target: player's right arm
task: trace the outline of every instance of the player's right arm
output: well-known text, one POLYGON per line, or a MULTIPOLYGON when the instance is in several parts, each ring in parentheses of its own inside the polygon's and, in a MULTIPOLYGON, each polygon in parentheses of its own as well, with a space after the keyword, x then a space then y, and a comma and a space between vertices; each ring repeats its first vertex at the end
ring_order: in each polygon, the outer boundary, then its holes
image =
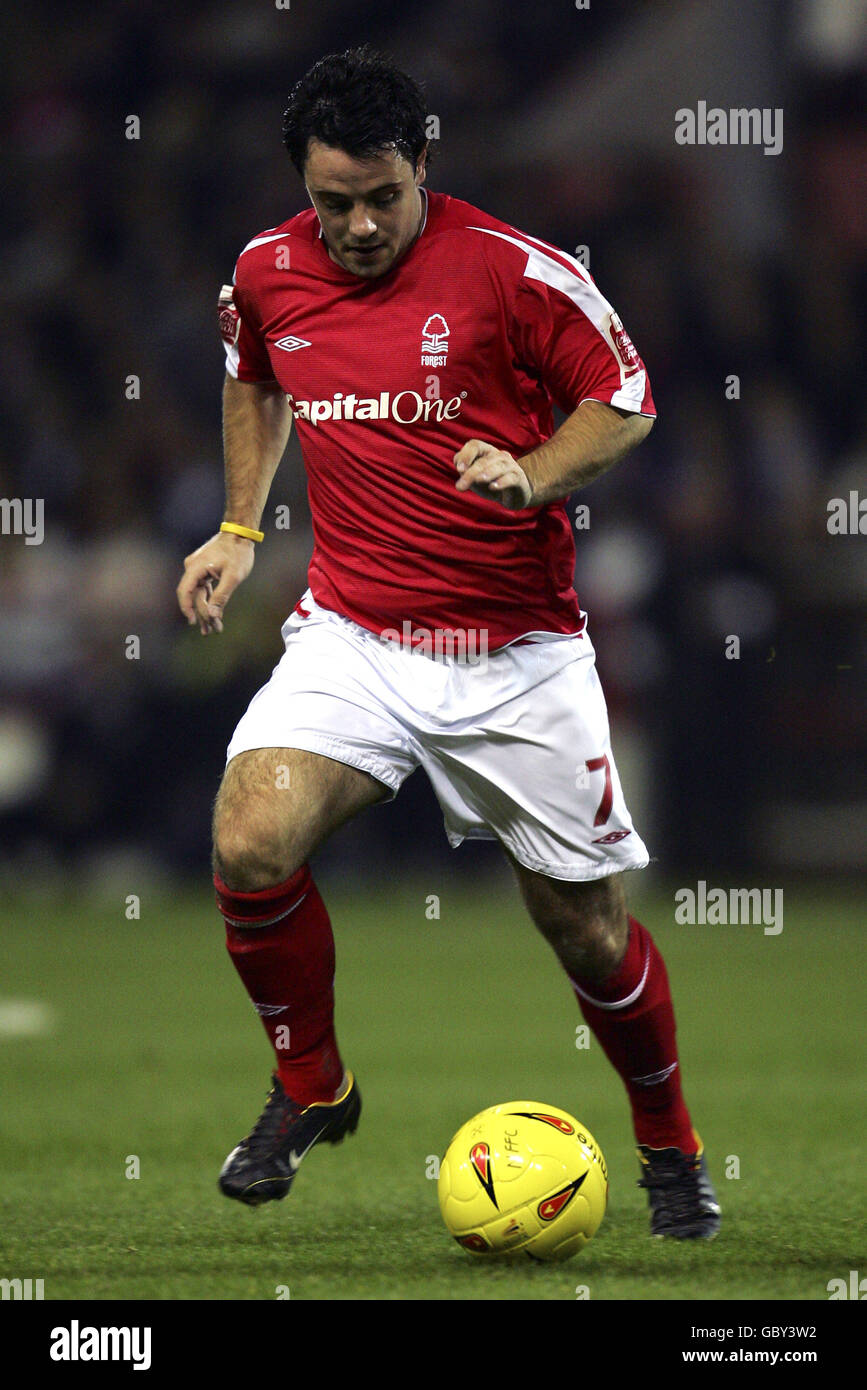
MULTIPOLYGON (((292 419, 291 408, 277 382, 251 383, 239 381, 227 372, 223 394, 223 432, 226 502, 224 520, 258 531, 273 479, 288 442, 292 419)), ((180 609, 191 625, 198 623, 202 635, 222 631, 223 610, 233 592, 251 571, 254 560, 255 541, 231 533, 219 532, 184 559, 184 575, 176 591, 180 609)))

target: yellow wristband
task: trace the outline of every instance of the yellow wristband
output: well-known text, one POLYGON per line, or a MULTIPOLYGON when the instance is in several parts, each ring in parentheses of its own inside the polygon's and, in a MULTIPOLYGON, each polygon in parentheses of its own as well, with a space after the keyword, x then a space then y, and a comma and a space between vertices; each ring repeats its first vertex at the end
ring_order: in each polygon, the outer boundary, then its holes
POLYGON ((223 522, 220 528, 221 532, 226 532, 238 535, 256 542, 260 542, 264 540, 264 533, 260 531, 234 523, 228 522, 223 522))

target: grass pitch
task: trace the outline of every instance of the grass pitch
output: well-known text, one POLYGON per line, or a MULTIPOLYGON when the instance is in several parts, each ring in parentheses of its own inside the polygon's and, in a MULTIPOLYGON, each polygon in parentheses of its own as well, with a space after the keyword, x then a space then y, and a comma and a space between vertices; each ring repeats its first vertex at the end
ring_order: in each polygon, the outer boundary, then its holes
POLYGON ((358 898, 325 874, 320 884, 331 911, 338 947, 338 1033, 344 1057, 359 1077, 365 1107, 358 1133, 339 1147, 314 1150, 286 1200, 254 1211, 226 1201, 216 1190, 218 1167, 260 1112, 271 1068, 267 1039, 228 960, 206 882, 194 892, 159 898, 143 892, 139 920, 126 920, 123 900, 65 907, 47 898, 12 903, 5 913, 3 998, 46 1005, 54 1018, 47 1032, 27 1009, 0 1009, 8 1029, 0 1039, 1 1276, 44 1279, 45 1299, 214 1300, 574 1300, 585 1286, 592 1300, 827 1300, 829 1280, 867 1269, 862 1237, 865 1186, 861 1131, 864 1109, 862 952, 857 902, 849 894, 786 889, 784 930, 767 937, 760 926, 676 926, 673 893, 633 886, 633 910, 650 926, 666 958, 675 996, 686 1095, 705 1144, 724 1211, 723 1233, 712 1245, 658 1243, 649 1239, 645 1194, 639 1189, 625 1094, 597 1045, 576 1049, 577 1006, 552 954, 528 921, 505 872, 501 886, 471 891, 457 882, 440 888, 440 919, 429 920, 427 889, 397 884, 358 898), (572 1111, 592 1130, 607 1156, 611 1179, 610 1208, 597 1237, 580 1256, 562 1265, 484 1263, 459 1250, 441 1224, 431 1172, 459 1124, 481 1108, 511 1098, 534 1098, 572 1111))

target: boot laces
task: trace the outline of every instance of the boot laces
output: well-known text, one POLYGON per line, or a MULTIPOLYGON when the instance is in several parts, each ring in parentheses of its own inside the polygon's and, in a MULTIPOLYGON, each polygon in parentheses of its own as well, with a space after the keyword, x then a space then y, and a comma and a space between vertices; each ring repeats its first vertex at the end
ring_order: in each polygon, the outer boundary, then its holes
POLYGON ((284 1137, 298 1110, 285 1094, 279 1081, 275 1076, 274 1084, 269 1092, 263 1112, 244 1142, 251 1156, 256 1156, 273 1151, 284 1137))

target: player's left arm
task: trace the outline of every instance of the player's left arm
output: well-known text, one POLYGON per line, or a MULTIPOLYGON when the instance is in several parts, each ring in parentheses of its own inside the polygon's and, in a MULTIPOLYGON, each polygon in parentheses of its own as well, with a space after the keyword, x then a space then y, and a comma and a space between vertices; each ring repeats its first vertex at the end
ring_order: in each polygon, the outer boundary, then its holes
POLYGON ((655 418, 628 411, 594 400, 584 400, 567 418, 550 439, 519 459, 487 442, 477 439, 469 439, 453 457, 459 476, 455 485, 459 491, 471 490, 512 510, 541 506, 566 498, 620 461, 648 435, 655 418))

